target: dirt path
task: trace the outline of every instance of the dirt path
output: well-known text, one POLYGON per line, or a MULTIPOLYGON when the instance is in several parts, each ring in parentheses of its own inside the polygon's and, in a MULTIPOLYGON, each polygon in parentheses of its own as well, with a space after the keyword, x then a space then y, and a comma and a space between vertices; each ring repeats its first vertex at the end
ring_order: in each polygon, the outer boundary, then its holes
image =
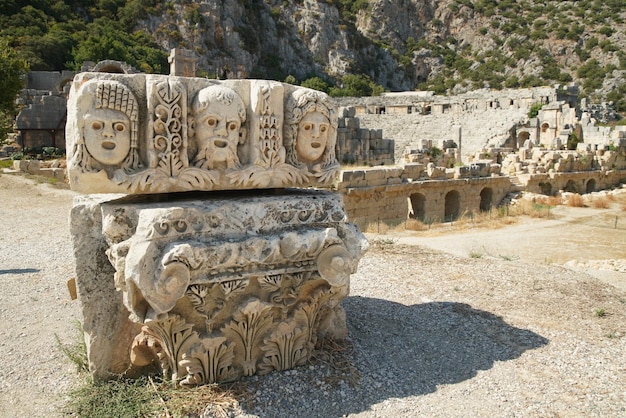
MULTIPOLYGON (((351 279, 351 296, 345 300, 350 336, 355 345, 354 364, 362 380, 357 387, 319 388, 316 368, 307 368, 258 379, 258 416, 293 416, 300 406, 301 416, 427 416, 431 417, 504 416, 626 416, 626 290, 622 290, 626 274, 609 269, 612 261, 626 260, 626 233, 602 225, 624 212, 558 208, 560 219, 522 221, 501 229, 394 234, 370 237, 375 246, 361 261, 358 273, 351 279), (276 410, 264 409, 270 396, 277 399, 276 410), (573 261, 584 273, 560 267, 573 261), (275 388, 293 388, 287 398, 275 388), (606 309, 606 315, 596 315, 598 308, 606 309)), ((5 417, 61 417, 64 398, 78 377, 74 368, 58 350, 55 335, 67 343, 77 340, 73 321, 80 319, 78 302, 69 299, 66 282, 75 272, 67 219, 75 193, 17 176, 0 174, 0 416, 5 417)))
POLYGON ((516 218, 517 223, 509 226, 497 229, 455 229, 454 226, 424 233, 412 231, 383 235, 387 239, 397 240, 401 244, 418 245, 463 257, 478 258, 492 258, 508 260, 520 260, 538 264, 554 264, 585 272, 622 290, 626 290, 626 214, 618 203, 607 209, 579 208, 560 206, 552 210, 552 219, 534 218, 516 218))
POLYGON ((1 174, 0 180, 0 408, 2 417, 51 416, 58 413, 65 393, 76 378, 75 369, 58 350, 55 335, 65 342, 75 342, 77 337, 74 321, 80 320, 78 301, 71 301, 66 286, 66 281, 74 276, 74 265, 69 232, 68 217, 74 194, 70 191, 55 188, 44 182, 39 183, 20 176, 1 174))

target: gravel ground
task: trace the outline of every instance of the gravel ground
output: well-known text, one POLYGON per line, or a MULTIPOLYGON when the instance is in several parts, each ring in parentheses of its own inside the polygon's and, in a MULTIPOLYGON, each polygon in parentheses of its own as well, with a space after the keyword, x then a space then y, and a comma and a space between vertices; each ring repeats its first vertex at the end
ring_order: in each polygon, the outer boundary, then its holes
MULTIPOLYGON (((351 295, 343 302, 348 318, 349 342, 318 354, 308 366, 285 372, 250 378, 232 387, 242 398, 228 411, 231 416, 287 417, 415 417, 466 417, 470 416, 525 417, 626 417, 626 292, 581 271, 574 271, 552 263, 492 257, 470 258, 370 235, 372 247, 363 258, 351 282, 351 295)), ((71 302, 64 284, 74 273, 67 218, 74 193, 15 176, 1 175, 0 196, 2 207, 0 270, 0 410, 5 417, 58 416, 66 392, 78 380, 74 369, 56 349, 55 334, 64 342, 75 338, 74 320, 79 318, 78 301, 71 302)), ((584 266, 593 266, 586 258, 584 266)))

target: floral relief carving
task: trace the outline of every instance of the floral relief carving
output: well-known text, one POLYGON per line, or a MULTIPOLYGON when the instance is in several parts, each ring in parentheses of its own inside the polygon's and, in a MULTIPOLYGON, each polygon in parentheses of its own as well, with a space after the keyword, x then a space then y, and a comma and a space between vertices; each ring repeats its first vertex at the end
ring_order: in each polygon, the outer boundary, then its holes
POLYGON ((294 305, 298 298, 299 292, 299 288, 303 282, 310 276, 310 273, 306 273, 278 274, 259 277, 258 281, 261 288, 267 292, 269 301, 280 308, 282 315, 282 319, 286 319, 290 307, 294 305))
POLYGON ((254 300, 235 313, 231 322, 222 328, 222 332, 229 337, 235 342, 236 346, 235 350, 240 353, 242 367, 244 376, 250 376, 255 374, 257 361, 259 356, 256 352, 265 334, 270 328, 273 322, 272 309, 271 305, 254 300))
POLYGON ((251 94, 253 101, 252 105, 255 124, 252 130, 251 144, 253 157, 252 164, 240 170, 227 174, 233 184, 245 187, 263 188, 271 186, 278 187, 291 184, 295 185, 304 183, 307 179, 306 175, 297 168, 285 162, 286 154, 282 139, 282 122, 283 118, 282 105, 283 87, 279 84, 274 82, 260 81, 254 81, 251 94))
POLYGON ((185 322, 181 317, 174 315, 162 321, 152 321, 146 324, 142 329, 143 338, 136 339, 135 345, 150 345, 158 347, 157 354, 160 361, 164 378, 171 378, 174 382, 185 375, 187 371, 178 364, 183 358, 183 354, 199 341, 198 335, 192 329, 193 325, 185 322))
POLYGON ((236 280, 217 283, 200 284, 190 285, 185 293, 185 295, 190 301, 196 311, 206 318, 207 332, 211 334, 214 324, 214 316, 223 309, 227 302, 236 296, 244 292, 249 283, 249 279, 236 280))
POLYGON ((305 364, 308 359, 310 354, 307 349, 307 339, 308 335, 307 331, 296 325, 295 321, 279 323, 269 337, 265 340, 261 348, 264 353, 263 361, 259 368, 261 373, 267 373, 274 370, 279 371, 290 369, 305 364))
POLYGON ((183 386, 193 386, 218 382, 223 382, 231 380, 235 377, 232 364, 235 356, 233 352, 233 345, 227 342, 226 338, 221 337, 203 339, 192 346, 187 353, 184 353, 180 362, 180 366, 186 370, 187 375, 179 382, 183 386))

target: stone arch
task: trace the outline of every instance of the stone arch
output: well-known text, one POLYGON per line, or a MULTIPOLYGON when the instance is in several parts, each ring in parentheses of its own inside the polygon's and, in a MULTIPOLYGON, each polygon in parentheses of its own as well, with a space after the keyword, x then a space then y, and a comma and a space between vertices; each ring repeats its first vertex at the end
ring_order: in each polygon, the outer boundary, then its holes
POLYGON ((409 198, 409 218, 416 219, 423 221, 425 218, 425 206, 426 198, 424 194, 420 193, 412 193, 409 198))
POLYGON ((596 181, 593 179, 589 179, 586 184, 586 193, 591 193, 595 191, 596 189, 596 181))
POLYGON ((96 72, 112 73, 127 74, 134 74, 139 72, 135 68, 124 62, 112 60, 104 60, 99 62, 95 65, 91 71, 96 72))
POLYGON ((547 132, 550 127, 549 123, 547 122, 545 122, 541 124, 541 132, 543 133, 547 132))
POLYGON ((563 190, 567 192, 576 193, 578 193, 578 188, 574 180, 568 180, 563 190))
POLYGON ((481 190, 480 195, 480 210, 483 211, 488 211, 492 208, 493 200, 493 191, 490 187, 486 187, 481 190))
POLYGON ((518 142, 518 147, 523 147, 526 142, 526 141, 530 139, 530 133, 527 131, 519 131, 517 139, 518 137, 517 144, 518 142))
POLYGON ((552 187, 551 183, 547 182, 542 182, 538 184, 541 190, 541 193, 545 195, 550 196, 552 195, 552 187))
POLYGON ((445 198, 444 221, 448 222, 452 221, 458 218, 460 214, 460 193, 455 190, 451 190, 446 194, 445 198))

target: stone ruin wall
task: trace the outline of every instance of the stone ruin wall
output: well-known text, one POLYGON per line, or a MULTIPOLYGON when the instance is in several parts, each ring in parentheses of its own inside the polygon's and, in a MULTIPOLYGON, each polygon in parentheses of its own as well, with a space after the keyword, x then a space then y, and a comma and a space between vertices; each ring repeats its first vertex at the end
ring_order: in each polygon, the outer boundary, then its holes
MULTIPOLYGON (((351 221, 364 229, 371 223, 399 224, 410 218, 415 218, 429 223, 449 220, 454 218, 451 214, 475 213, 497 207, 509 193, 524 191, 540 194, 551 195, 564 191, 583 194, 611 188, 626 182, 626 151, 623 147, 616 151, 602 150, 582 154, 574 151, 549 151, 537 148, 521 150, 517 153, 501 149, 491 149, 491 158, 502 152, 502 164, 497 164, 489 160, 479 160, 466 166, 459 166, 452 168, 437 167, 432 163, 407 163, 403 166, 342 170, 338 190, 342 192, 346 210, 351 221), (453 196, 457 203, 450 203, 445 196, 453 196)), ((485 152, 476 154, 485 157, 485 152)))
POLYGON ((351 107, 339 109, 339 115, 337 139, 337 157, 340 162, 345 165, 369 166, 394 165, 394 140, 383 139, 383 129, 373 129, 361 128, 359 118, 355 117, 355 109, 351 107))
POLYGON ((343 195, 344 202, 349 218, 361 228, 366 228, 368 224, 380 222, 391 224, 398 224, 411 217, 430 222, 440 222, 446 219, 446 196, 450 192, 457 192, 459 196, 457 211, 459 215, 466 212, 478 212, 481 207, 481 193, 488 188, 490 206, 495 207, 511 189, 509 178, 505 176, 491 175, 489 166, 475 167, 476 171, 471 174, 465 166, 447 170, 421 164, 408 164, 404 167, 380 167, 365 169, 343 170, 339 184, 339 190, 343 195), (423 207, 416 213, 417 209, 412 207, 411 198, 418 194, 423 196, 423 207))
POLYGON ((569 103, 572 108, 576 106, 577 94, 575 87, 571 87, 571 91, 547 87, 497 91, 479 90, 452 97, 434 95, 430 92, 385 93, 378 97, 350 98, 337 98, 339 105, 347 108, 351 108, 363 129, 382 129, 386 138, 392 138, 394 142, 394 161, 401 161, 406 148, 418 149, 422 147, 422 143, 432 141, 433 145, 441 148, 444 140, 453 140, 462 148, 461 155, 471 154, 488 145, 500 146, 515 142, 515 133, 510 129, 518 124, 527 123, 529 107, 536 103, 548 104, 558 101, 569 103), (461 140, 459 145, 459 127, 461 140))

